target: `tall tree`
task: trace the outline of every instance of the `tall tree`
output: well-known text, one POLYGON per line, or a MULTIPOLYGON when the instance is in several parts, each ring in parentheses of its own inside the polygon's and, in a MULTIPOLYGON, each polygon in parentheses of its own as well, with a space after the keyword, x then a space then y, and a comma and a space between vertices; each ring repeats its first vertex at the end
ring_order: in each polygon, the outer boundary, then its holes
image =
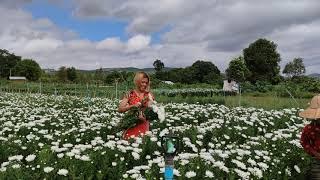
POLYGON ((24 59, 26 60, 19 61, 14 68, 14 71, 16 75, 24 76, 29 80, 33 81, 37 81, 40 78, 42 71, 38 63, 35 61, 31 59, 24 59))
POLYGON ((254 42, 250 44, 248 48, 245 48, 243 51, 244 58, 246 65, 252 74, 251 73, 250 79, 252 82, 256 82, 257 80, 268 81, 272 83, 277 83, 280 77, 279 72, 280 72, 280 68, 279 63, 281 60, 280 55, 277 51, 277 45, 273 42, 266 39, 259 39, 254 42))
POLYGON ((67 68, 66 71, 67 75, 67 79, 70 81, 75 82, 75 81, 77 78, 77 72, 75 68, 73 67, 69 68, 67 68))
POLYGON ((10 70, 12 70, 17 64, 17 63, 21 61, 21 57, 19 56, 17 56, 4 49, 0 49, 0 77, 7 78, 8 78, 10 74, 10 70))
POLYGON ((65 66, 61 66, 58 71, 57 73, 57 77, 59 81, 63 82, 67 82, 68 78, 67 72, 67 68, 65 66))
POLYGON ((289 77, 301 76, 302 75, 306 72, 305 66, 303 62, 303 59, 301 58, 294 58, 292 62, 287 63, 283 71, 283 73, 287 75, 289 77))
POLYGON ((101 66, 100 68, 95 70, 94 76, 96 81, 101 82, 103 82, 104 78, 105 80, 103 68, 101 66))
POLYGON ((236 80, 238 82, 243 82, 250 76, 250 72, 246 65, 243 57, 241 56, 235 58, 230 61, 229 66, 226 70, 226 74, 228 78, 236 80))
POLYGON ((199 60, 192 64, 192 65, 190 68, 190 72, 193 76, 193 79, 198 82, 203 83, 207 83, 209 79, 208 75, 210 74, 211 79, 212 78, 216 78, 220 76, 220 71, 212 62, 208 61, 203 61, 199 60))
POLYGON ((161 60, 157 59, 158 60, 155 60, 153 64, 154 68, 157 72, 159 72, 164 68, 164 64, 161 60))

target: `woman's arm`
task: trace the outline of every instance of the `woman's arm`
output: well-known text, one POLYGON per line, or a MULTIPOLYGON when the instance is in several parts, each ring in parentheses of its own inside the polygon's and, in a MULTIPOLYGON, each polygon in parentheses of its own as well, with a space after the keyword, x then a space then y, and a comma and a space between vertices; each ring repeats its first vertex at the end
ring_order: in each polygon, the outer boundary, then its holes
POLYGON ((120 103, 118 108, 118 112, 121 112, 122 113, 127 111, 133 107, 137 107, 141 106, 141 103, 140 102, 136 104, 132 105, 129 105, 128 102, 128 97, 126 96, 124 96, 120 103))
POLYGON ((132 106, 131 107, 128 103, 128 100, 125 96, 121 101, 118 108, 118 112, 122 113, 128 111, 132 106))

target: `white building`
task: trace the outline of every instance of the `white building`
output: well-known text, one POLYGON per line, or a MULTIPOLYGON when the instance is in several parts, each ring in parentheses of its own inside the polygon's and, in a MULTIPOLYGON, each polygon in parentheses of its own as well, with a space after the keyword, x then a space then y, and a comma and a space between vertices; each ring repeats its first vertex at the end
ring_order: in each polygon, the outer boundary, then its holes
POLYGON ((232 92, 238 92, 239 90, 239 86, 236 82, 232 80, 233 81, 228 80, 224 80, 223 89, 223 91, 232 92))

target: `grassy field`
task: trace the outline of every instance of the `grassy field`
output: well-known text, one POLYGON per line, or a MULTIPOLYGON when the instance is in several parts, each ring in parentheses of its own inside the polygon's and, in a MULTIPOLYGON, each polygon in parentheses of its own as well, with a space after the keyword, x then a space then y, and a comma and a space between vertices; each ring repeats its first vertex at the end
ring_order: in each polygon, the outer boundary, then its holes
POLYGON ((185 102, 188 103, 195 103, 197 102, 201 104, 212 103, 214 103, 228 106, 229 107, 235 107, 239 106, 246 107, 252 107, 261 108, 269 110, 273 109, 296 108, 303 108, 307 107, 310 100, 311 99, 297 99, 277 97, 270 96, 258 97, 248 95, 238 96, 227 96, 199 97, 187 97, 185 98, 177 96, 177 97, 158 96, 157 99, 159 102, 166 103, 174 102, 181 103, 185 102))

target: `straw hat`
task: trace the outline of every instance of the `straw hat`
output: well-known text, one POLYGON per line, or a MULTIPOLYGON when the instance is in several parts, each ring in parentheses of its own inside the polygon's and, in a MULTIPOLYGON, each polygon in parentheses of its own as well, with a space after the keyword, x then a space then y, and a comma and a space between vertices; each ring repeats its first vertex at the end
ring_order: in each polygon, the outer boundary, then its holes
POLYGON ((320 94, 315 96, 314 96, 311 101, 309 107, 303 111, 299 113, 299 116, 304 118, 311 119, 319 119, 320 117, 320 94))

